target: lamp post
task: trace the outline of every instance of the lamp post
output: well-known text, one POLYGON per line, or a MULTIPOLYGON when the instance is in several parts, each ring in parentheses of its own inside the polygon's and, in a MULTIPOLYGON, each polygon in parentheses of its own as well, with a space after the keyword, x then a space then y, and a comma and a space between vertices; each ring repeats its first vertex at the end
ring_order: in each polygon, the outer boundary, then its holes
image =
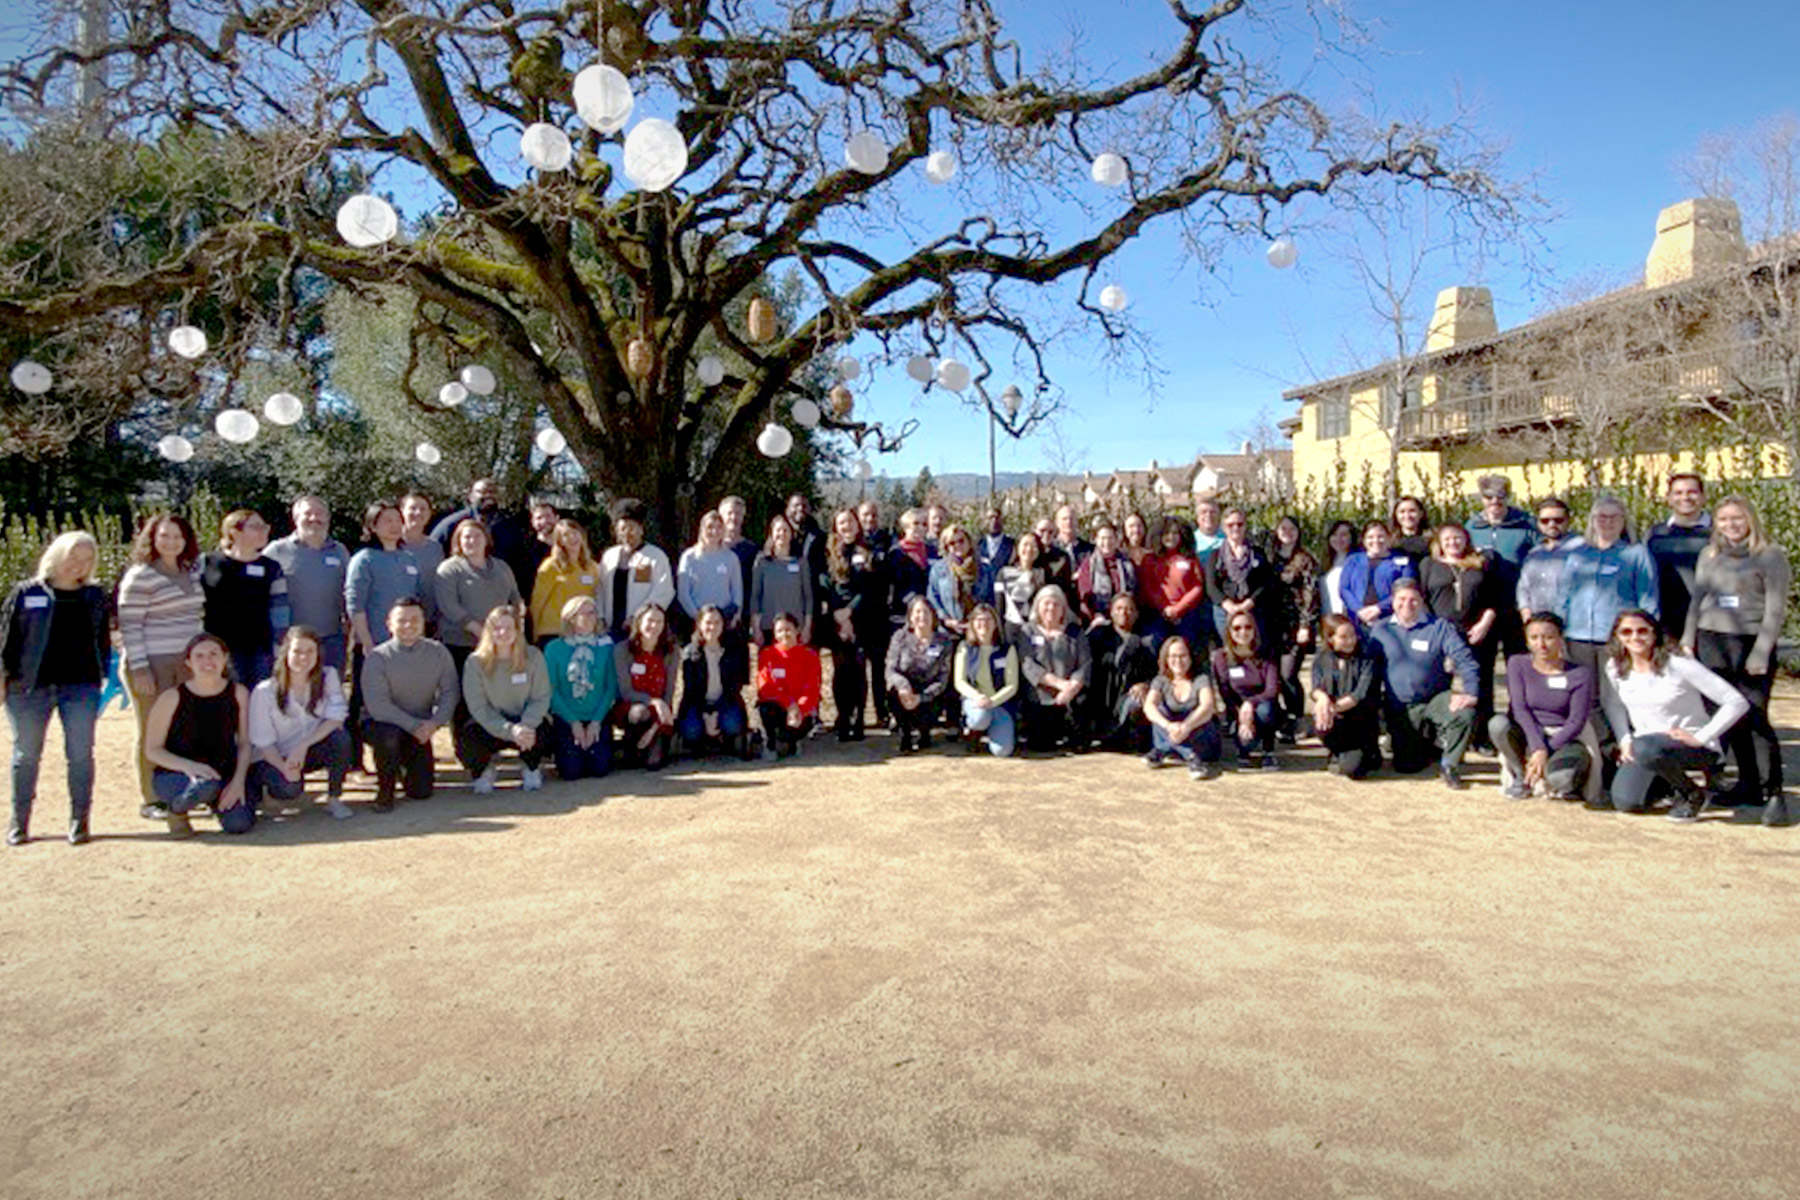
MULTIPOLYGON (((997 497, 997 414, 990 403, 989 411, 990 503, 997 497)), ((1009 419, 1016 418, 1023 401, 1022 393, 1016 385, 1010 384, 1001 393, 1001 400, 1006 408, 1009 419)))

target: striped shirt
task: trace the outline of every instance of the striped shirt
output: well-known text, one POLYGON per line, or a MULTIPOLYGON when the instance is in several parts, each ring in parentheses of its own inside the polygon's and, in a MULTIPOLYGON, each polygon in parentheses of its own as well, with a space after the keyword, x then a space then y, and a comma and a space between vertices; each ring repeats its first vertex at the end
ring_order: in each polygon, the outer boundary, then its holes
POLYGON ((205 596, 197 573, 191 570, 174 578, 151 564, 135 564, 126 571, 120 584, 116 616, 125 654, 133 669, 147 666, 151 658, 181 657, 191 639, 203 631, 205 596))

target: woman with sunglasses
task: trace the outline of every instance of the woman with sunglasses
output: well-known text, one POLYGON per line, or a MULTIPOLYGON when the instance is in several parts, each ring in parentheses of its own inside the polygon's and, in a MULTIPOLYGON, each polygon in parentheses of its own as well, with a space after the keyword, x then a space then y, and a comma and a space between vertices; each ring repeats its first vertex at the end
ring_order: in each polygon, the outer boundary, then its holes
POLYGON ((1257 619, 1251 611, 1234 614, 1227 623, 1224 645, 1211 653, 1212 678, 1218 694, 1221 716, 1230 722, 1235 733, 1240 765, 1249 766, 1255 757, 1263 771, 1279 769, 1274 749, 1278 723, 1279 677, 1276 665, 1262 653, 1257 619))

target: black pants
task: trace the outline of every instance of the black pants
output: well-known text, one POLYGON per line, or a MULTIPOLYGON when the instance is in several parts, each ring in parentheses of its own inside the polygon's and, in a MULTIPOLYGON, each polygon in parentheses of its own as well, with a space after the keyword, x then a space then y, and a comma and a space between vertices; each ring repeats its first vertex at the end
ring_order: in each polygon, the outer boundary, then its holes
POLYGON ((1042 702, 1034 689, 1028 689, 1029 694, 1023 707, 1025 743, 1033 750, 1052 749, 1062 744, 1076 745, 1081 741, 1082 725, 1078 708, 1042 702))
POLYGON ((303 782, 305 773, 323 770, 327 776, 327 795, 333 799, 341 797, 346 772, 351 762, 350 753, 351 741, 347 732, 340 727, 322 740, 307 747, 300 780, 289 780, 271 764, 260 760, 252 764, 246 781, 246 798, 253 807, 259 807, 266 795, 282 800, 297 800, 303 793, 303 782))
POLYGON ((799 727, 792 727, 787 724, 787 707, 772 701, 766 701, 756 704, 766 741, 782 758, 794 754, 799 742, 807 736, 815 723, 815 718, 806 716, 799 727))
POLYGON ((1633 737, 1631 741, 1632 761, 1621 764, 1609 788, 1612 802, 1617 811, 1641 812, 1665 789, 1678 797, 1693 798, 1697 791, 1686 773, 1690 770, 1709 768, 1718 763, 1718 756, 1705 746, 1689 746, 1661 733, 1633 737))
POLYGON ((1736 769, 1736 792, 1744 799, 1772 798, 1782 792, 1784 780, 1779 742, 1767 712, 1775 667, 1759 676, 1749 674, 1745 667, 1756 642, 1753 636, 1698 631, 1695 651, 1700 662, 1729 682, 1748 702, 1751 710, 1725 734, 1724 743, 1736 769))
POLYGON ((884 689, 887 695, 887 706, 894 719, 898 731, 904 733, 928 732, 936 725, 942 724, 942 709, 941 700, 926 700, 921 698, 916 707, 909 709, 900 701, 897 691, 890 689, 884 689))
POLYGON ((345 726, 350 738, 349 761, 351 769, 362 770, 364 766, 364 741, 362 735, 364 708, 362 677, 366 656, 359 643, 353 642, 349 654, 349 680, 348 715, 345 726))
POLYGON ((840 640, 833 641, 830 647, 833 665, 832 682, 832 694, 837 711, 836 730, 839 734, 862 733, 865 728, 864 708, 868 684, 866 675, 868 661, 861 645, 840 640))
POLYGON ((885 664, 887 651, 894 632, 890 627, 859 634, 865 644, 865 656, 870 677, 868 690, 872 692, 875 716, 878 723, 885 723, 897 707, 891 703, 889 690, 885 685, 885 664))
POLYGON ((392 802, 400 776, 405 776, 405 793, 409 799, 426 799, 432 795, 435 785, 435 775, 432 745, 418 741, 411 733, 393 724, 366 719, 361 730, 363 738, 373 753, 377 776, 377 800, 392 802))
POLYGON ((1306 713, 1306 689, 1303 677, 1303 665, 1310 647, 1298 645, 1294 640, 1295 629, 1283 630, 1281 645, 1283 650, 1278 660, 1278 672, 1283 728, 1289 731, 1296 730, 1306 713))
POLYGON ((1349 778, 1360 779, 1381 766, 1383 760, 1379 740, 1379 717, 1373 702, 1366 703, 1337 715, 1330 729, 1321 734, 1321 740, 1329 755, 1337 759, 1341 772, 1349 778))
MULTIPOLYGON (((503 751, 515 747, 512 742, 495 736, 471 718, 459 728, 457 754, 472 778, 478 777, 487 770, 496 756, 503 751)), ((527 769, 537 769, 549 752, 551 740, 547 718, 536 729, 536 736, 531 750, 519 750, 520 759, 527 769)))
POLYGON ((1522 622, 1510 603, 1499 608, 1494 622, 1481 642, 1471 647, 1478 663, 1478 687, 1474 728, 1476 741, 1485 741, 1494 712, 1494 697, 1497 671, 1503 668, 1502 654, 1508 657, 1525 652, 1522 622))

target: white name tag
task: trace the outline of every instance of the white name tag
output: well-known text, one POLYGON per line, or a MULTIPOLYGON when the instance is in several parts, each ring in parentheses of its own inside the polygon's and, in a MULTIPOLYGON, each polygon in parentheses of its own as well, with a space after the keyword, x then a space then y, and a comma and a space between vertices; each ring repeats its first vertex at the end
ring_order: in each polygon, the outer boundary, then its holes
POLYGON ((592 585, 594 582, 594 576, 590 574, 584 574, 579 577, 579 581, 585 585, 592 585))
POLYGON ((510 682, 515 685, 527 684, 529 681, 529 674, 523 672, 515 673, 510 676, 510 682))
POLYGON ((1736 609, 1740 607, 1740 597, 1736 595, 1720 595, 1717 599, 1718 607, 1722 609, 1736 609))
POLYGON ((1430 648, 1430 643, 1428 639, 1413 639, 1410 643, 1410 648, 1416 652, 1429 652, 1430 648))
POLYGON ((25 596, 24 603, 25 609, 42 609, 49 606, 49 598, 41 595, 25 596))
POLYGON ((728 574, 731 569, 729 565, 720 563, 715 566, 717 574, 724 575, 728 574))
POLYGON ((1569 685, 1567 677, 1561 674, 1547 677, 1547 685, 1554 690, 1567 690, 1569 685))
POLYGON ((404 568, 406 574, 410 576, 417 576, 419 572, 416 565, 406 565, 404 568))
POLYGON ((786 675, 785 668, 775 667, 771 669, 771 677, 775 679, 785 679, 786 675))
POLYGON ((1404 566, 1408 565, 1410 560, 1407 555, 1394 555, 1393 560, 1397 566, 1404 566))
POLYGON ((942 647, 938 645, 931 645, 926 648, 926 653, 928 657, 934 658, 940 655, 942 647))
POLYGON ((790 562, 786 564, 786 570, 790 573, 798 573, 800 569, 800 564, 797 562, 790 562))
POLYGON ((1247 670, 1241 666, 1233 666, 1229 668, 1229 674, 1231 678, 1236 679, 1243 678, 1247 670))
POLYGON ((245 573, 247 577, 261 578, 265 576, 266 572, 265 566, 261 564, 248 564, 245 569, 245 573))
POLYGON ((324 558, 324 564, 328 567, 336 567, 340 565, 340 558, 334 555, 326 555, 324 558))
POLYGON ((860 567, 867 564, 867 558, 864 554, 858 553, 853 555, 851 561, 853 565, 860 567))
POLYGON ((1599 569, 1599 574, 1604 576, 1607 575, 1614 575, 1618 573, 1620 568, 1618 564, 1604 564, 1599 569))
POLYGON ((1032 638, 1033 645, 1042 646, 1046 644, 1044 636, 1040 635, 1033 635, 1032 638))
POLYGON ((633 663, 630 669, 632 674, 636 676, 640 676, 647 673, 647 665, 640 663, 633 663))

